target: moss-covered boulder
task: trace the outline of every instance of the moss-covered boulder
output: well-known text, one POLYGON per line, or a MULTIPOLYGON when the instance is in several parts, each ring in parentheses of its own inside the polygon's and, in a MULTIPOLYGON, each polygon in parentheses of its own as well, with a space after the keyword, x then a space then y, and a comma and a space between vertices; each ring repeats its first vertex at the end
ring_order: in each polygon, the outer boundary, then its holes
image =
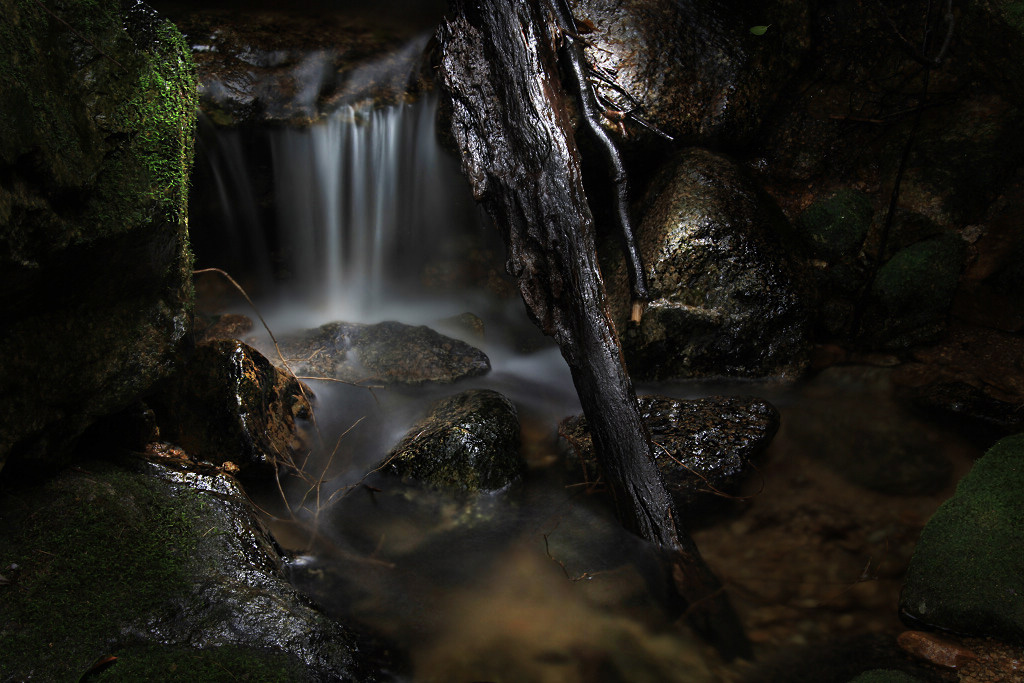
POLYGON ((934 339, 946 326, 948 313, 959 282, 965 255, 965 244, 957 235, 944 234, 916 243, 898 251, 879 270, 871 286, 871 298, 862 326, 864 340, 872 345, 890 348, 901 348, 934 339))
POLYGON ((503 489, 525 473, 525 462, 520 451, 520 428, 516 409, 509 400, 497 392, 489 390, 470 390, 436 402, 426 417, 411 428, 409 432, 387 457, 387 471, 427 487, 460 495, 503 489))
POLYGON ((1024 642, 1024 486, 1024 433, 998 441, 960 482, 954 495, 937 510, 924 529, 907 573, 900 600, 900 612, 904 620, 916 627, 925 626, 968 635, 990 636, 1020 645, 1024 642))
POLYGON ((277 369, 257 350, 237 340, 216 340, 201 344, 180 372, 164 383, 150 399, 162 437, 181 446, 195 459, 218 465, 231 461, 244 473, 272 472, 277 464, 301 461, 300 453, 306 445, 305 435, 296 421, 310 418, 311 408, 305 390, 294 377, 277 369))
POLYGON ((187 186, 193 151, 196 87, 190 53, 178 31, 142 3, 111 0, 33 2, 29 0, 0 0, 0 320, 0 346, 5 350, 0 369, 0 461, 49 469, 62 462, 71 442, 97 417, 122 409, 169 372, 188 329, 192 295, 191 258, 187 240, 187 186))
POLYGON ((874 211, 871 200, 862 192, 849 188, 841 188, 815 201, 803 212, 795 223, 798 232, 806 243, 812 255, 832 264, 857 253, 869 232, 874 211))
POLYGON ((374 680, 374 665, 353 632, 331 621, 302 599, 283 577, 281 556, 235 480, 215 471, 198 470, 172 460, 161 462, 139 460, 117 464, 89 460, 41 485, 18 489, 0 498, 0 565, 7 580, 0 588, 0 680, 78 680, 104 657, 118 658, 102 673, 105 679, 126 680, 374 680))
POLYGON ((629 295, 623 263, 608 268, 613 310, 629 369, 635 378, 658 380, 707 376, 761 377, 798 375, 806 365, 809 341, 806 298, 795 274, 793 252, 782 245, 789 226, 773 202, 727 157, 694 148, 675 156, 660 172, 646 198, 646 213, 637 231, 638 248, 646 270, 651 299, 639 325, 629 323, 629 295))

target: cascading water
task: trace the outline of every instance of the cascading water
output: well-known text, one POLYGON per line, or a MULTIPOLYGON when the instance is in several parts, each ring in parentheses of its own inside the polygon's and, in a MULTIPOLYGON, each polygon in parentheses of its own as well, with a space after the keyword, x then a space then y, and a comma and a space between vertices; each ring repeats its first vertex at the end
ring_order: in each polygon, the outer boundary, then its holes
POLYGON ((280 247, 294 293, 318 302, 330 315, 363 317, 382 305, 397 288, 407 294, 416 287, 420 267, 428 259, 441 256, 439 249, 452 229, 467 222, 466 204, 459 200, 466 193, 453 161, 442 154, 434 137, 435 97, 428 97, 416 103, 380 109, 344 107, 324 123, 305 129, 288 129, 272 134, 271 141, 280 247))
POLYGON ((379 319, 412 302, 421 303, 424 266, 444 260, 455 236, 477 227, 479 219, 454 160, 442 151, 435 135, 436 96, 427 95, 412 103, 381 108, 344 106, 323 121, 309 126, 265 130, 256 135, 254 149, 244 150, 237 131, 215 132, 205 150, 223 216, 218 231, 227 251, 222 258, 242 272, 239 277, 265 289, 270 282, 278 303, 310 309, 319 320, 356 320, 379 319), (270 171, 265 179, 252 177, 262 155, 270 171), (274 252, 274 264, 265 255, 274 252))

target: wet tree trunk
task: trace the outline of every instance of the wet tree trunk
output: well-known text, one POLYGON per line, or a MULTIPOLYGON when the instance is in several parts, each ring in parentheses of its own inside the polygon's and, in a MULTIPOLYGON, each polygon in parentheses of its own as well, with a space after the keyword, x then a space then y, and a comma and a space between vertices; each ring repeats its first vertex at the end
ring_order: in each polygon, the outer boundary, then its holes
POLYGON ((590 428, 599 462, 611 489, 622 524, 662 549, 680 609, 685 609, 691 624, 729 657, 749 655, 749 645, 721 587, 678 522, 674 506, 655 463, 609 312, 595 251, 592 217, 583 188, 581 167, 556 60, 558 40, 554 26, 557 13, 547 0, 450 0, 449 17, 440 29, 439 81, 446 94, 451 130, 476 198, 483 203, 502 232, 508 249, 508 271, 515 277, 531 316, 541 329, 556 340, 570 368, 590 428))

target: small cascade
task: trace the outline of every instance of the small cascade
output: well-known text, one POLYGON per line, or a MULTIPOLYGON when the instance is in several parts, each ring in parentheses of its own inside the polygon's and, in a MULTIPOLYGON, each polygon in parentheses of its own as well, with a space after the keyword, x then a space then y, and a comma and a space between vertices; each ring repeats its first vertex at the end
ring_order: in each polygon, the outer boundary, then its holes
POLYGON ((322 122, 306 127, 267 128, 258 134, 260 141, 243 149, 236 130, 215 131, 215 142, 204 150, 212 171, 213 188, 224 214, 219 225, 210 226, 232 253, 224 257, 235 266, 244 259, 249 281, 264 284, 270 280, 286 302, 298 302, 332 319, 366 319, 384 305, 420 298, 424 266, 445 257, 452 236, 476 225, 479 217, 455 160, 441 149, 435 135, 436 96, 427 95, 414 102, 386 107, 343 106, 322 122), (266 179, 252 178, 263 167, 266 179))

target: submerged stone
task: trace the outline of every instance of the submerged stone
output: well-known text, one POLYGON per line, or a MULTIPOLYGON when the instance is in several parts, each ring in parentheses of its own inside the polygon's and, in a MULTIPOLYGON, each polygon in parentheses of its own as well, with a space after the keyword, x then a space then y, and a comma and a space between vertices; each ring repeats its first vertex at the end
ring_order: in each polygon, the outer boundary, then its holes
POLYGON ((662 171, 649 194, 648 209, 638 230, 638 246, 646 270, 651 299, 639 324, 628 323, 629 297, 622 263, 611 271, 609 288, 627 362, 634 378, 658 380, 708 376, 796 376, 806 367, 809 346, 806 304, 781 239, 787 224, 776 206, 727 158, 695 148, 677 155, 662 171))
POLYGON ((527 468, 520 450, 520 427, 515 406, 506 398, 497 392, 489 390, 470 390, 436 402, 426 417, 415 425, 386 458, 387 471, 432 488, 460 494, 503 489, 521 477, 527 468))
POLYGON ((188 330, 192 297, 191 258, 187 237, 187 189, 192 158, 196 103, 195 73, 188 49, 174 25, 160 19, 142 3, 107 0, 53 4, 2 0, 0 4, 0 227, 0 343, 4 356, 0 371, 4 397, 0 417, 0 468, 8 457, 22 467, 46 471, 66 463, 74 439, 97 418, 124 409, 171 372, 188 330))
POLYGON ((900 616, 913 627, 924 626, 966 635, 995 637, 1020 646, 1024 643, 1024 481, 1024 433, 1001 440, 986 453, 960 482, 953 496, 939 507, 923 530, 905 579, 900 599, 900 616))
POLYGON ((0 586, 0 676, 5 680, 79 680, 102 655, 118 657, 105 673, 140 680, 162 680, 172 673, 167 654, 178 654, 179 677, 200 670, 231 661, 231 676, 247 680, 375 680, 378 667, 356 633, 326 618, 289 586, 281 571, 282 558, 235 479, 226 475, 146 461, 132 461, 122 465, 89 460, 42 485, 22 489, 0 501, 0 567, 19 567, 9 586, 0 586))
POLYGON ((355 323, 334 322, 282 340, 281 348, 295 374, 339 379, 350 382, 418 385, 429 382, 449 383, 490 372, 490 361, 482 351, 462 341, 445 336, 425 326, 412 326, 397 322, 384 322, 372 325, 355 323))
MULTIPOLYGON (((780 423, 778 411, 766 400, 750 397, 713 397, 691 400, 680 400, 658 396, 639 396, 640 413, 654 444, 653 454, 666 485, 681 513, 690 513, 706 507, 720 494, 733 494, 752 468, 751 462, 765 450, 777 431, 780 423)), ((600 482, 600 474, 586 420, 582 415, 564 419, 559 426, 559 433, 569 444, 578 463, 569 463, 570 470, 578 471, 582 464, 585 479, 592 483, 600 482)))
POLYGON ((233 340, 218 340, 201 344, 186 366, 165 384, 151 400, 162 437, 181 446, 195 459, 219 465, 229 461, 240 467, 243 472, 259 469, 272 472, 278 463, 294 461, 304 446, 304 436, 296 425, 296 418, 309 418, 310 404, 298 380, 276 369, 261 353, 244 343, 233 340))

